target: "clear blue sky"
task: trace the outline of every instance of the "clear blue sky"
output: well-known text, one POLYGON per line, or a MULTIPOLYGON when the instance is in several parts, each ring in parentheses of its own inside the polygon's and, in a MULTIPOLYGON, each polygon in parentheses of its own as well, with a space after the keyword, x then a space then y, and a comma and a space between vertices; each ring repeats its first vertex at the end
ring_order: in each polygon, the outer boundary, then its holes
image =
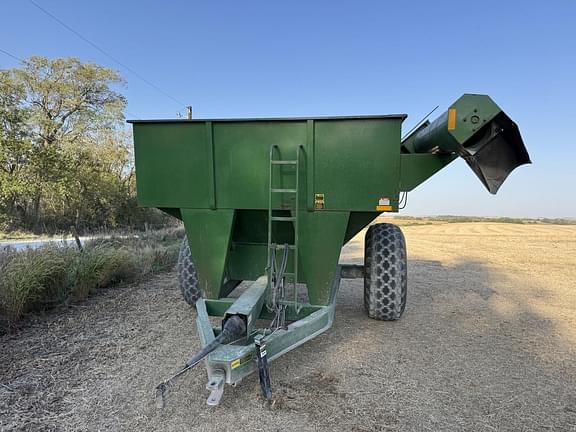
MULTIPOLYGON (((94 2, 34 0, 103 49, 177 99, 194 106, 194 117, 296 116, 407 113, 406 131, 437 104, 440 113, 464 92, 489 94, 519 125, 534 165, 520 167, 511 175, 496 197, 489 194, 460 159, 410 194, 405 214, 448 214, 576 218, 576 1, 566 0, 550 2, 530 1, 437 2, 331 1, 137 1, 101 0, 94 2)), ((122 91, 128 99, 128 117, 151 118, 174 117, 185 109, 162 95, 42 13, 26 0, 3 2, 0 47, 23 59, 34 54, 51 57, 72 56, 118 69, 128 82, 122 91)), ((0 52, 0 68, 18 66, 18 62, 0 52)))

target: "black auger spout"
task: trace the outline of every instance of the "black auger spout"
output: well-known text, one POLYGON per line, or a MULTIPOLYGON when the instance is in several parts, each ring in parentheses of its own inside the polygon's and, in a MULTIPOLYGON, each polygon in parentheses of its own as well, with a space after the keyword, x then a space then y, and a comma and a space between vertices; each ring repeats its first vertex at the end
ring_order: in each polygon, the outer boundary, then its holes
POLYGON ((530 159, 517 126, 487 95, 464 94, 444 113, 430 124, 417 130, 406 142, 407 149, 414 153, 449 153, 456 154, 464 159, 490 193, 495 194, 512 171, 519 166, 531 163, 530 159))

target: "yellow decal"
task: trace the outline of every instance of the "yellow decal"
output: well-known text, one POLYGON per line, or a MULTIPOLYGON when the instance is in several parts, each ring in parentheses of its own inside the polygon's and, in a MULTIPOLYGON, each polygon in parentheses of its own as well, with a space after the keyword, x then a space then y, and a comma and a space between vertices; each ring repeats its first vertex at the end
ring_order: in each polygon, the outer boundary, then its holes
POLYGON ((448 130, 454 130, 456 127, 456 109, 454 108, 450 108, 448 111, 448 130))
POLYGON ((317 193, 316 192, 314 202, 316 211, 317 210, 321 210, 325 208, 325 201, 324 194, 322 193, 317 193))
POLYGON ((388 211, 392 211, 392 206, 390 205, 377 205, 376 208, 377 211, 383 211, 381 212, 388 211))
POLYGON ((237 359, 231 362, 231 369, 235 369, 240 366, 241 362, 241 360, 239 359, 237 359))

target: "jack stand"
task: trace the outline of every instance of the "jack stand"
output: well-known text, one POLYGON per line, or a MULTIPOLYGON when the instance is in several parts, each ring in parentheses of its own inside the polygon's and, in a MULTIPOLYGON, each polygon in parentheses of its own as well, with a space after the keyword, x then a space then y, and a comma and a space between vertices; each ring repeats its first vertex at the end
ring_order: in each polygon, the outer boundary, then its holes
POLYGON ((266 345, 263 339, 262 335, 255 337, 254 341, 255 345, 258 365, 259 377, 260 384, 262 391, 263 396, 267 401, 269 406, 272 401, 272 390, 270 380, 270 376, 267 358, 266 345))
POLYGON ((223 394, 225 381, 225 374, 223 370, 216 370, 211 373, 209 382, 206 386, 207 389, 211 391, 210 395, 207 400, 207 405, 211 406, 215 406, 219 405, 221 399, 223 394))

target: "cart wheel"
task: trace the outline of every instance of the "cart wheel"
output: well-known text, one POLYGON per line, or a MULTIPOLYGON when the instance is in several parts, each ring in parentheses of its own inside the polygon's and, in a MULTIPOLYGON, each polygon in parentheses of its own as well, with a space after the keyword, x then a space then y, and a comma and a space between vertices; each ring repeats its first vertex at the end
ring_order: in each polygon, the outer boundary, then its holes
POLYGON ((407 269, 406 246, 403 234, 398 226, 391 224, 383 223, 370 226, 365 237, 365 267, 364 290, 364 305, 369 317, 378 320, 392 321, 400 318, 405 308, 407 293, 407 269))
POLYGON ((179 254, 177 267, 179 283, 184 300, 191 306, 195 306, 196 302, 201 296, 201 292, 199 286, 197 273, 193 262, 187 237, 185 236, 182 241, 179 254))

